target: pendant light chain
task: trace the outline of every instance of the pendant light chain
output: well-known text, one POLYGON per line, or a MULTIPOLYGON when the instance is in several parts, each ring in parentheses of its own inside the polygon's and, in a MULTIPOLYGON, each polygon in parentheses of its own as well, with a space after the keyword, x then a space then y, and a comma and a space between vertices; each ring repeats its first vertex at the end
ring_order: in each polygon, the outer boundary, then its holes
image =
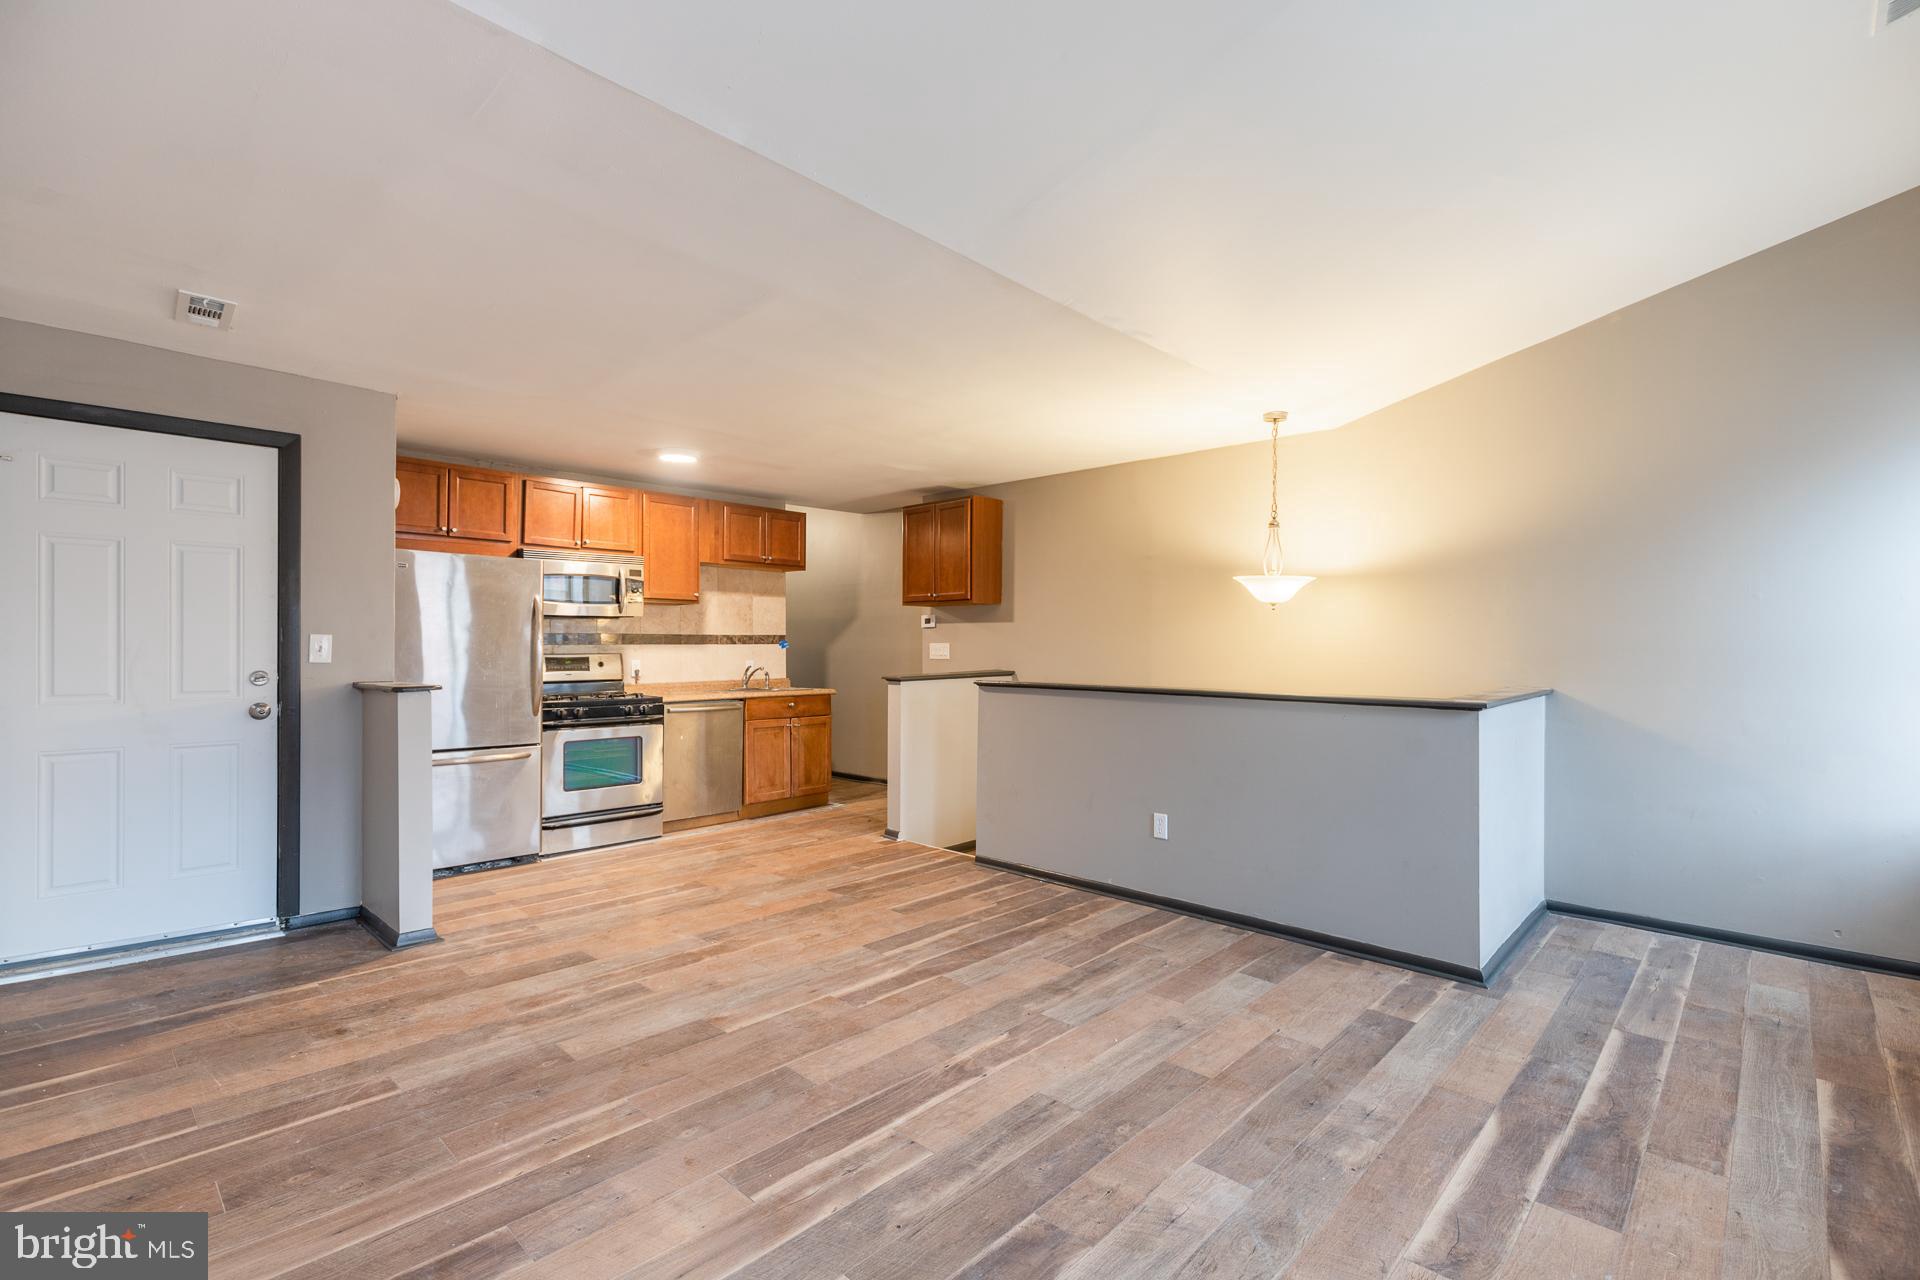
POLYGON ((1279 428, 1279 422, 1271 423, 1270 512, 1270 526, 1277 527, 1277 451, 1279 428))
POLYGON ((1271 607, 1290 599, 1301 589, 1315 580, 1310 576, 1285 574, 1278 518, 1278 442, 1280 426, 1289 416, 1283 411, 1274 411, 1264 415, 1270 426, 1270 510, 1260 574, 1236 575, 1235 579, 1257 599, 1271 607))

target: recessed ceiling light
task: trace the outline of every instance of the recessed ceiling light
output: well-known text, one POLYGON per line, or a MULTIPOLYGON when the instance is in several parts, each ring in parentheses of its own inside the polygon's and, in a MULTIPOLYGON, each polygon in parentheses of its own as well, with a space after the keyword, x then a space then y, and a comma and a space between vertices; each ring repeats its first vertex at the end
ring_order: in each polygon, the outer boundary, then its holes
POLYGON ((669 463, 682 464, 692 464, 698 462, 698 455, 683 451, 665 450, 658 454, 659 460, 669 463))

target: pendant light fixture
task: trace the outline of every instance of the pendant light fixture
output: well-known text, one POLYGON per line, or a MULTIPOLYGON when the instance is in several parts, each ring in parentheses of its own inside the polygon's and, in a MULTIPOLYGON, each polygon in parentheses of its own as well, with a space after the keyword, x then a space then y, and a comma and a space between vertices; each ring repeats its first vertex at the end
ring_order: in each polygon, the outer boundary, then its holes
POLYGON ((1278 520, 1277 491, 1278 439, 1280 426, 1288 417, 1286 411, 1274 411, 1263 415, 1271 429, 1271 495, 1270 514, 1260 573, 1235 577, 1256 599, 1273 607, 1290 600, 1303 588, 1315 580, 1312 576, 1284 574, 1278 520))

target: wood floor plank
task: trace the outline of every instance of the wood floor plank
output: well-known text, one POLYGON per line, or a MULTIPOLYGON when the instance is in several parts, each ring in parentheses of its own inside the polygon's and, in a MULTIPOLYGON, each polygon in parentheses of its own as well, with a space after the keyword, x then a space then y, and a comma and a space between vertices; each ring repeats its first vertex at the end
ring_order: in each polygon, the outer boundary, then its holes
POLYGON ((1728 1218, 1722 1275, 1760 1280, 1827 1277, 1829 1273, 1820 1130, 1807 997, 1802 976, 1799 990, 1759 982, 1762 975, 1795 979, 1794 971, 1754 964, 1749 992, 1739 1099, 1729 1159, 1728 1218))
POLYGON ((882 839, 884 792, 838 781, 828 808, 677 834, 627 850, 455 877, 435 883, 437 946, 390 953, 353 924, 300 932, 278 941, 8 987, 0 997, 0 1208, 208 1212, 214 1274, 269 1278, 746 1276, 750 1280, 1188 1276, 1430 1280, 1493 1276, 1916 1276, 1920 1201, 1920 983, 1568 917, 1546 916, 1487 990, 979 866, 968 857, 882 839))
POLYGON ((1624 1229, 1665 1066, 1669 1044, 1615 1027, 1603 1049, 1558 1154, 1541 1185, 1536 1201, 1615 1232, 1624 1229))
POLYGON ((1565 1130, 1639 966, 1636 961, 1609 951, 1590 950, 1581 962, 1576 982, 1540 1037, 1533 1054, 1500 1101, 1479 1146, 1434 1209, 1409 1255, 1413 1261, 1456 1280, 1492 1276, 1512 1247, 1553 1147, 1565 1130))
POLYGON ((1641 1161, 1631 1209, 1623 1234, 1624 1245, 1620 1266, 1620 1280, 1716 1280, 1721 1274, 1721 1254, 1726 1215, 1727 1189, 1725 1177, 1649 1153, 1641 1161))

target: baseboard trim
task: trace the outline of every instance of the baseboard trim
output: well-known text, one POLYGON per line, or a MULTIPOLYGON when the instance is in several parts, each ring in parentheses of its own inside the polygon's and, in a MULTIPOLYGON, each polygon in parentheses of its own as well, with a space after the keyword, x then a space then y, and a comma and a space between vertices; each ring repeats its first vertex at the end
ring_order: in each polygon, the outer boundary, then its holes
POLYGON ((974 853, 976 849, 976 841, 968 840, 944 847, 950 852, 963 853, 974 853))
POLYGON ((355 920, 360 914, 360 907, 346 907, 332 910, 301 914, 289 917, 285 921, 283 927, 289 931, 355 920))
POLYGON ((899 834, 897 830, 890 828, 883 829, 883 838, 890 841, 899 841, 899 834))
POLYGON ((439 937, 432 927, 400 932, 362 905, 357 913, 360 923, 377 939, 390 950, 398 950, 438 941, 439 937))
POLYGON ((858 782, 883 784, 888 781, 883 777, 876 777, 836 770, 831 772, 833 777, 858 782))
POLYGON ((992 858, 975 852, 974 857, 978 864, 1107 896, 1272 935, 1356 958, 1386 963, 1415 972, 1481 987, 1487 986, 1489 975, 1480 969, 1215 908, 1147 892, 992 858))
POLYGON ((1837 966, 1910 978, 1920 978, 1920 962, 1906 960, 1697 925, 1553 900, 1547 900, 1546 909, 1555 913, 1788 956, 1837 966))
POLYGON ((1544 917, 1549 905, 1543 901, 1534 907, 1482 967, 1485 982, 1491 983, 1500 975, 1522 943, 1544 917))

